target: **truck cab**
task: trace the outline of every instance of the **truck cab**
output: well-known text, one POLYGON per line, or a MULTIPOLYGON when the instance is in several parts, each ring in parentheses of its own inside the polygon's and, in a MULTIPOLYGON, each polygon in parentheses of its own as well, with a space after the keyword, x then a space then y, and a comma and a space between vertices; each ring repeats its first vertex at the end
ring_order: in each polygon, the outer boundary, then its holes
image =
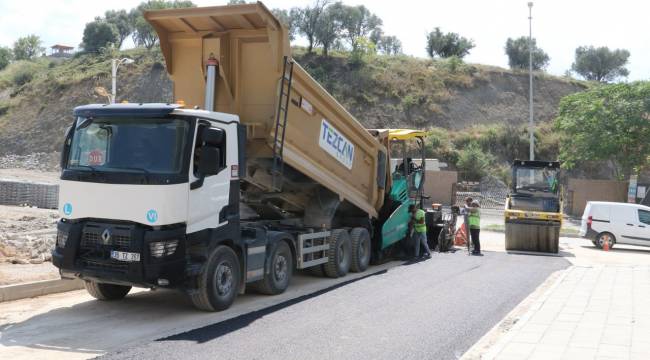
MULTIPOLYGON (((61 163, 60 202, 61 219, 58 225, 57 243, 52 260, 65 276, 75 276, 96 284, 107 281, 114 285, 153 287, 162 286, 187 286, 186 273, 192 270, 192 248, 208 247, 210 237, 219 237, 229 242, 234 251, 246 251, 241 235, 239 211, 239 181, 245 156, 239 144, 246 139, 237 116, 200 110, 187 110, 171 104, 131 104, 78 106, 74 111, 75 120, 67 135, 61 163)), ((197 250, 200 260, 210 249, 197 250)))

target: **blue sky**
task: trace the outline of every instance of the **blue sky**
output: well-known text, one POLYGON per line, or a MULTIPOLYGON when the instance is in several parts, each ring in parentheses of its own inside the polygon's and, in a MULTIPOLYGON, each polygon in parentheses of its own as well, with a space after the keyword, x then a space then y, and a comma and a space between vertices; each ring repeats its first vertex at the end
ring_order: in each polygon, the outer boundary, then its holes
MULTIPOLYGON (((452 31, 473 39, 477 45, 465 60, 472 62, 507 67, 507 60, 503 48, 507 38, 528 34, 528 9, 526 0, 402 0, 398 1, 378 0, 344 0, 348 4, 363 4, 383 19, 385 33, 397 36, 404 44, 404 53, 425 58, 425 37, 427 32, 439 25, 443 31, 452 31)), ((551 59, 548 72, 561 76, 572 65, 575 47, 583 45, 606 46, 631 50, 629 66, 630 74, 629 80, 650 79, 650 47, 646 27, 647 19, 650 12, 650 2, 627 0, 536 0, 533 9, 533 36, 538 39, 538 45, 548 53, 551 59)), ((77 0, 0 0, 0 46, 10 46, 18 37, 30 34, 38 34, 47 46, 57 43, 76 46, 80 43, 85 24, 109 9, 129 9, 138 5, 139 0, 113 0, 109 1, 77 0)), ((270 0, 263 2, 269 7, 287 8, 309 4, 312 0, 270 0)), ((227 1, 193 0, 197 4, 206 6, 223 4, 227 1)))

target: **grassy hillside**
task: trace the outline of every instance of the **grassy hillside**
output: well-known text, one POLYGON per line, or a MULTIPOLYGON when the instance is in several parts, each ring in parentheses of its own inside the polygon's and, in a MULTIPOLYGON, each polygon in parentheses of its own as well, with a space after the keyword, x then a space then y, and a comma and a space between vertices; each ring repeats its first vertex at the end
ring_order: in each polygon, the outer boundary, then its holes
MULTIPOLYGON (((499 68, 465 63, 455 59, 445 60, 418 59, 406 56, 373 56, 360 64, 349 61, 347 54, 334 54, 327 58, 317 55, 305 55, 303 49, 294 49, 296 60, 368 128, 387 127, 410 127, 433 129, 429 153, 455 165, 469 144, 476 144, 491 155, 490 162, 496 167, 528 149, 524 127, 528 117, 528 75, 499 68)), ((136 60, 135 64, 120 67, 118 100, 127 99, 131 102, 172 101, 172 85, 166 73, 163 59, 158 50, 135 49, 118 54, 84 55, 60 62, 43 58, 32 62, 17 62, 0 72, 0 155, 59 151, 64 130, 72 121, 71 110, 78 105, 108 101, 95 88, 110 89, 110 60, 112 56, 128 56, 136 60)), ((535 92, 535 119, 543 123, 555 117, 559 101, 563 96, 586 89, 585 83, 536 73, 535 92)), ((549 125, 541 125, 540 150, 553 157, 557 148, 549 125)))

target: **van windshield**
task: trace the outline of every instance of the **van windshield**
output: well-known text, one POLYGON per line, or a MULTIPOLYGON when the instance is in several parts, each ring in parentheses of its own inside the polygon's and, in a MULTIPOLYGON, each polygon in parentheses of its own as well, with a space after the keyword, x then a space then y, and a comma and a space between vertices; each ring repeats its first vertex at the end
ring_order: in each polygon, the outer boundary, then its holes
POLYGON ((67 164, 67 169, 114 172, 136 172, 160 174, 176 174, 182 171, 185 145, 188 137, 189 125, 187 121, 171 118, 152 119, 148 118, 85 118, 81 117, 77 120, 67 164))

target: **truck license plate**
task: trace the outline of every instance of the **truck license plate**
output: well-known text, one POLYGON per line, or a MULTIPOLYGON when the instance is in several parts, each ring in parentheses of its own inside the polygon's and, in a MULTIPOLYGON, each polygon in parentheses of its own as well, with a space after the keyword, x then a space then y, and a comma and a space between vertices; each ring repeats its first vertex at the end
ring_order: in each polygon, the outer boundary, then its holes
POLYGON ((115 259, 119 261, 130 262, 139 262, 140 260, 140 254, 138 253, 129 252, 117 251, 111 251, 111 258, 115 259))

